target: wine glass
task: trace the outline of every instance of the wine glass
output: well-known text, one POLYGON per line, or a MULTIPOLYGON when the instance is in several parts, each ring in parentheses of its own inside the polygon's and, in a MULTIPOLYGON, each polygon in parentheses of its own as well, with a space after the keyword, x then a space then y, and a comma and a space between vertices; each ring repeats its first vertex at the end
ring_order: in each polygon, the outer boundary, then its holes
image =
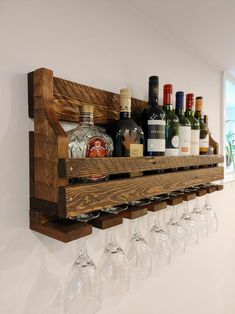
MULTIPOLYGON (((165 211, 162 210, 154 212, 154 223, 150 230, 150 241, 149 243, 151 251, 153 257, 152 262, 155 267, 164 266, 170 263, 171 256, 170 247, 170 242, 167 234, 164 229, 164 212, 165 211)), ((150 198, 151 201, 155 201, 160 202, 165 200, 169 198, 168 196, 155 196, 150 198)))
MULTIPOLYGON (((169 205, 172 207, 171 211, 171 215, 169 220, 167 223, 167 227, 168 235, 170 240, 171 248, 171 255, 179 255, 184 253, 185 251, 185 238, 184 231, 182 227, 178 221, 177 210, 177 209, 176 205, 169 205)), ((170 197, 176 197, 184 193, 180 192, 174 192, 169 194, 170 197)))
POLYGON ((89 256, 87 252, 86 244, 84 238, 79 239, 79 254, 72 267, 66 283, 65 289, 64 300, 64 306, 65 314, 75 314, 79 313, 88 314, 93 314, 97 312, 101 306, 100 283, 95 264, 89 256))
POLYGON ((211 205, 210 200, 210 195, 208 192, 206 195, 205 205, 203 207, 203 212, 205 213, 207 221, 208 231, 210 233, 217 232, 218 228, 218 223, 217 216, 214 209, 211 205))
POLYGON ((200 207, 199 202, 199 197, 200 187, 194 187, 196 190, 196 198, 194 207, 192 212, 191 215, 197 227, 198 235, 198 239, 200 239, 208 236, 208 227, 207 220, 206 216, 204 212, 200 207))
MULTIPOLYGON (((198 242, 198 233, 197 226, 190 213, 189 208, 189 200, 187 200, 183 202, 184 207, 183 208, 183 213, 180 219, 181 224, 184 230, 185 243, 185 247, 190 247, 196 245, 198 242)), ((188 194, 197 191, 194 189, 186 189, 185 188, 184 193, 188 194)))
POLYGON ((105 249, 98 267, 98 272, 100 276, 101 285, 103 294, 116 295, 120 295, 128 291, 129 287, 130 276, 128 266, 127 260, 125 256, 124 252, 120 246, 117 242, 115 235, 114 226, 107 231, 107 237, 105 249))
MULTIPOLYGON (((138 280, 144 279, 150 276, 152 268, 152 262, 150 249, 146 241, 143 237, 140 230, 140 218, 136 218, 134 221, 134 228, 132 234, 127 251, 127 257, 130 271, 131 279, 138 280)), ((136 201, 131 204, 135 205, 142 206, 147 203, 147 201, 136 201)))

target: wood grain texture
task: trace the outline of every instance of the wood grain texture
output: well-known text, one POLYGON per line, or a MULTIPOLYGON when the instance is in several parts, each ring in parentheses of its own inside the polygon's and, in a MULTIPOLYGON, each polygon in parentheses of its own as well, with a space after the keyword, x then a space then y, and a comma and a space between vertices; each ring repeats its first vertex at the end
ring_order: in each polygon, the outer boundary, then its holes
MULTIPOLYGON (((33 80, 34 84, 34 162, 35 178, 34 197, 52 202, 58 202, 58 188, 60 181, 58 178, 57 168, 58 162, 58 158, 68 157, 68 145, 67 136, 60 124, 56 116, 53 105, 53 72, 46 69, 40 69, 35 71, 33 80)), ((64 184, 68 183, 67 179, 64 184)))
POLYGON ((132 172, 137 171, 148 171, 161 169, 180 168, 193 166, 212 165, 218 164, 223 162, 224 158, 222 155, 202 155, 200 156, 181 156, 177 157, 175 156, 167 157, 169 156, 147 157, 120 157, 98 158, 82 158, 74 159, 76 158, 60 159, 59 161, 58 168, 58 172, 60 177, 69 178, 90 176, 94 176, 104 174, 110 175, 111 174, 116 174, 132 172))
MULTIPOLYGON (((95 124, 107 124, 112 121, 119 120, 119 110, 120 104, 119 99, 119 94, 117 94, 99 89, 66 80, 60 78, 54 77, 53 85, 54 103, 55 110, 57 114, 59 120, 74 122, 78 122, 80 117, 80 112, 79 107, 86 103, 92 104, 95 108, 94 115, 95 120, 95 124)), ((142 111, 147 104, 145 101, 139 100, 132 98, 133 117, 137 116, 139 117, 142 111)))
POLYGON ((146 215, 148 210, 146 206, 140 207, 135 206, 137 207, 132 207, 126 210, 119 213, 118 215, 124 218, 129 219, 134 219, 139 218, 145 215, 146 215))
POLYGON ((174 206, 182 203, 183 201, 183 196, 175 196, 177 197, 172 197, 167 200, 167 204, 170 206, 174 206))
POLYGON ((98 218, 93 219, 88 222, 89 223, 94 227, 104 230, 118 225, 123 223, 123 219, 121 216, 113 214, 102 213, 98 218))
POLYGON ((69 185, 65 187, 61 187, 59 191, 59 214, 63 217, 69 217, 96 210, 126 203, 132 200, 137 200, 150 197, 152 196, 166 193, 170 191, 174 191, 201 184, 215 181, 223 178, 223 167, 210 167, 212 168, 197 169, 186 171, 180 171, 169 173, 159 174, 126 179, 112 180, 105 182, 90 184, 69 185))
POLYGON ((203 196, 207 194, 207 189, 206 188, 202 188, 196 191, 196 196, 199 197, 203 196))
POLYGON ((92 227, 91 225, 86 223, 74 222, 66 220, 58 220, 56 221, 46 222, 42 224, 36 224, 31 221, 30 225, 30 229, 38 232, 55 239, 66 243, 77 239, 88 235, 92 233, 92 227))
POLYGON ((220 191, 224 189, 224 186, 220 184, 216 184, 215 187, 216 187, 216 191, 220 191))
POLYGON ((149 211, 155 212, 163 209, 165 209, 167 206, 167 202, 165 201, 160 201, 156 202, 152 202, 151 204, 147 205, 148 212, 149 211))
POLYGON ((190 201, 196 198, 196 193, 192 192, 190 193, 185 193, 183 196, 183 200, 186 201, 190 201))

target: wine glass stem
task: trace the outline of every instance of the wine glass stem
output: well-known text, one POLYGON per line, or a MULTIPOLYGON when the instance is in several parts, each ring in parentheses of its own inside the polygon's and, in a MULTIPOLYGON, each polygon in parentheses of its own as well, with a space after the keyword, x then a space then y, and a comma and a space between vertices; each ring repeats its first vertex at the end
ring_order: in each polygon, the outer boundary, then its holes
POLYGON ((172 218, 175 219, 177 218, 177 210, 175 204, 172 209, 172 218))
POLYGON ((160 225, 158 211, 156 211, 154 215, 154 224, 155 226, 159 226, 160 225))
POLYGON ((113 226, 112 228, 108 229, 107 234, 107 241, 108 243, 112 243, 116 241, 115 235, 115 231, 113 226))
POLYGON ((138 218, 135 220, 134 233, 136 234, 140 234, 140 220, 138 218))
POLYGON ((199 206, 199 197, 197 195, 195 203, 195 208, 197 209, 201 208, 199 206))
POLYGON ((79 247, 78 245, 79 252, 79 256, 86 256, 88 255, 87 250, 85 238, 84 237, 80 239, 79 242, 79 247))
POLYGON ((206 202, 205 203, 206 207, 209 207, 210 205, 210 198, 208 192, 206 195, 206 202))
POLYGON ((185 216, 189 216, 189 203, 190 202, 186 201, 184 203, 184 213, 187 215, 185 216))

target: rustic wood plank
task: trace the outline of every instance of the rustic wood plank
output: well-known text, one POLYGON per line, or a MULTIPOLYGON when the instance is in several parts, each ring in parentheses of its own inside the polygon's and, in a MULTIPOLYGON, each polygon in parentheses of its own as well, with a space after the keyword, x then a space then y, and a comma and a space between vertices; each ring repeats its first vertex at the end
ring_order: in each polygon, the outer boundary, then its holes
POLYGON ((185 193, 183 196, 183 200, 186 201, 190 201, 196 198, 196 192, 192 192, 188 193, 185 193))
POLYGON ((94 176, 102 174, 115 174, 131 172, 138 171, 149 171, 161 169, 180 168, 193 166, 210 165, 218 164, 223 162, 224 158, 222 155, 203 155, 199 156, 181 156, 177 157, 175 156, 167 157, 169 156, 146 157, 120 157, 98 158, 93 159, 89 158, 77 158, 60 159, 58 166, 58 172, 60 177, 71 178, 77 177, 94 176))
POLYGON ((87 222, 92 225, 92 226, 102 230, 110 228, 123 223, 123 219, 121 216, 113 214, 103 213, 97 218, 93 219, 87 222))
POLYGON ((196 191, 196 196, 199 197, 203 196, 207 194, 207 189, 205 188, 200 188, 200 189, 196 191))
POLYGON ((183 201, 183 196, 174 196, 176 197, 171 197, 167 200, 167 204, 170 206, 174 206, 182 203, 183 201))
POLYGON ((147 205, 148 212, 149 211, 155 212, 166 208, 167 206, 167 201, 157 201, 155 202, 151 202, 151 204, 147 205))
POLYGON ((28 82, 28 114, 29 118, 34 118, 34 72, 29 72, 27 76, 28 82))
POLYGON ((71 185, 59 188, 59 212, 62 217, 69 217, 96 210, 126 203, 132 200, 137 200, 181 189, 222 179, 223 177, 223 167, 212 167, 210 168, 195 169, 186 171, 180 171, 169 173, 145 176, 134 178, 114 180, 92 184, 85 184, 71 185))
POLYGON ((212 137, 210 133, 209 136, 209 145, 211 145, 214 149, 214 154, 219 154, 219 145, 212 137))
MULTIPOLYGON (((54 77, 53 86, 54 101, 54 105, 57 116, 59 120, 74 122, 78 122, 80 117, 80 112, 79 107, 85 103, 89 103, 94 105, 95 109, 94 116, 95 124, 107 124, 115 120, 119 120, 119 116, 120 98, 119 94, 117 94, 99 89, 62 79, 60 78, 54 77)), ((139 100, 132 98, 133 117, 140 118, 140 114, 144 108, 148 104, 144 101, 139 100)))
MULTIPOLYGON (((58 158, 64 158, 68 157, 68 143, 67 136, 60 124, 56 116, 53 105, 53 72, 46 69, 39 69, 34 72, 33 82, 34 84, 34 89, 33 93, 34 99, 34 124, 35 128, 34 137, 34 160, 35 180, 34 195, 36 198, 46 200, 52 202, 58 202, 58 186, 62 185, 57 172, 58 158)), ((67 180, 63 180, 65 186, 68 182, 67 180)))
POLYGON ((43 224, 36 224, 32 222, 30 224, 30 229, 38 232, 55 239, 66 243, 80 238, 88 235, 92 233, 92 227, 89 223, 74 222, 66 220, 56 220, 58 221, 47 222, 43 224))
POLYGON ((224 189, 224 186, 220 184, 216 184, 215 187, 216 187, 216 191, 220 191, 224 189))
POLYGON ((118 215, 124 218, 129 219, 134 219, 139 218, 147 214, 148 208, 147 210, 147 206, 140 207, 136 206, 134 207, 132 207, 126 210, 119 213, 118 215))
POLYGON ((34 133, 35 132, 31 131, 29 133, 29 167, 30 185, 30 196, 34 196, 35 179, 34 162, 34 133))

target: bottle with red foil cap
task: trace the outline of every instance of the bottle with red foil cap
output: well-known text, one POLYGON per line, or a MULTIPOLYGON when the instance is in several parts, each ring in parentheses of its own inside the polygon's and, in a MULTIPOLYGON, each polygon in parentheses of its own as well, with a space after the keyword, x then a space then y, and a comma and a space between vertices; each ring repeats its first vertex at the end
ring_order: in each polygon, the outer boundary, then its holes
POLYGON ((200 124, 198 120, 194 117, 194 94, 191 93, 186 95, 186 110, 185 115, 188 119, 190 121, 191 127, 191 140, 190 151, 190 155, 199 155, 199 149, 200 129, 200 124))
POLYGON ((165 111, 166 119, 166 146, 165 155, 168 156, 175 156, 179 155, 179 119, 172 109, 172 85, 170 84, 166 84, 164 85, 163 96, 163 110, 165 111))

